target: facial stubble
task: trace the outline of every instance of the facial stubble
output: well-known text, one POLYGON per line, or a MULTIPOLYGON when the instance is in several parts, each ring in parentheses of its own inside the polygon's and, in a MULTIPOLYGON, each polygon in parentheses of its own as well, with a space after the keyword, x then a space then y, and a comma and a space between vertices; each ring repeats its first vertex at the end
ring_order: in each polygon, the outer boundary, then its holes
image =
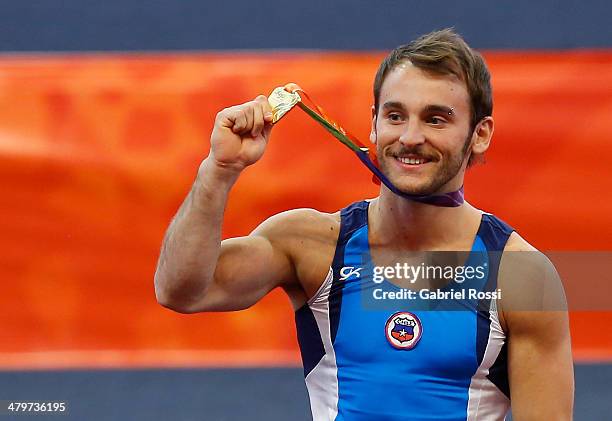
MULTIPOLYGON (((443 166, 434 174, 427 183, 421 186, 415 186, 410 188, 400 185, 395 184, 402 192, 415 195, 432 195, 441 192, 442 188, 460 172, 471 145, 472 133, 469 133, 465 140, 460 152, 453 156, 447 156, 443 155, 440 160, 443 162, 443 166)), ((390 175, 388 169, 386 159, 396 159, 386 155, 383 160, 379 160, 380 166, 383 173, 388 176, 390 175)), ((422 155, 419 151, 419 146, 412 148, 404 148, 401 152, 405 154, 412 153, 422 155)))

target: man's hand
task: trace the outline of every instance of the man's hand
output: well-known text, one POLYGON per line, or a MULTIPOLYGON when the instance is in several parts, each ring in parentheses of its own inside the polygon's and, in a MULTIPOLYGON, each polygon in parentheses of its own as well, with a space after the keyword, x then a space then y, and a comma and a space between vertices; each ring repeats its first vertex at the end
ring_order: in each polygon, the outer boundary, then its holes
POLYGON ((217 114, 213 131, 211 137, 211 150, 210 157, 216 166, 238 172, 258 161, 262 156, 269 138, 272 126, 272 109, 266 97, 261 94, 252 101, 239 105, 227 108, 217 114))

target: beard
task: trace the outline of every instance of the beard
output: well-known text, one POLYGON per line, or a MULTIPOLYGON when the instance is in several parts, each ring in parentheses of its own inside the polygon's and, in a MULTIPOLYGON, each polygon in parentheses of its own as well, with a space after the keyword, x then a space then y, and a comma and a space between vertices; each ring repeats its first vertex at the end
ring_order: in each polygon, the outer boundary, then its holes
POLYGON ((469 133, 460 152, 453 154, 444 154, 440 157, 434 155, 421 145, 410 147, 402 146, 398 151, 388 151, 384 158, 379 160, 380 169, 401 192, 413 195, 432 195, 440 192, 443 187, 458 174, 465 160, 470 146, 471 135, 469 133), (419 180, 417 183, 413 182, 402 182, 399 180, 395 180, 389 169, 389 159, 395 159, 393 155, 406 155, 413 154, 428 158, 432 162, 442 162, 442 166, 436 170, 436 172, 426 180, 419 180))

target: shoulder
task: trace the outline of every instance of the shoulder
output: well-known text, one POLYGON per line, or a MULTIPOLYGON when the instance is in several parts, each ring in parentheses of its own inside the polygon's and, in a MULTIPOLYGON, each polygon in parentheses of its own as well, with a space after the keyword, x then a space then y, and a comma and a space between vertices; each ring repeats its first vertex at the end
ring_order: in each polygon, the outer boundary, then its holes
POLYGON ((489 213, 482 213, 489 216, 491 229, 501 236, 498 244, 504 248, 500 257, 498 277, 498 285, 502 290, 503 303, 507 305, 511 298, 519 298, 510 293, 521 290, 527 292, 532 292, 541 285, 545 278, 542 274, 555 272, 554 267, 545 254, 541 252, 509 225, 498 217, 489 213))
POLYGON ((503 252, 500 267, 501 275, 507 276, 512 275, 513 282, 530 289, 539 285, 544 281, 544 275, 550 276, 553 272, 556 273, 554 266, 547 256, 531 244, 515 231, 509 237, 503 252))
POLYGON ((519 251, 540 252, 536 248, 515 231, 513 231, 508 239, 508 241, 505 246, 504 251, 519 251))
POLYGON ((324 235, 330 233, 338 233, 340 222, 340 212, 332 213, 321 212, 317 210, 309 208, 291 209, 290 210, 274 215, 262 222, 251 234, 264 236, 271 240, 286 240, 297 237, 306 237, 312 235, 324 235))
POLYGON ((508 288, 508 291, 523 291, 531 295, 523 294, 521 301, 523 305, 529 306, 528 297, 536 293, 539 296, 544 293, 546 288, 561 287, 560 281, 554 265, 546 255, 528 242, 515 231, 510 236, 503 252, 500 265, 500 278, 502 283, 502 287, 508 288))
POLYGON ((553 264, 547 256, 532 245, 517 233, 513 232, 509 238, 502 255, 498 276, 498 286, 501 292, 501 308, 506 327, 511 331, 523 328, 538 321, 533 316, 537 311, 540 316, 544 312, 567 311, 565 295, 561 280, 553 264))
POLYGON ((250 236, 261 236, 266 238, 274 248, 288 256, 295 264, 305 256, 322 255, 326 261, 328 253, 333 255, 340 231, 340 212, 332 213, 321 212, 314 209, 292 209, 275 215, 265 221, 252 232, 250 236))

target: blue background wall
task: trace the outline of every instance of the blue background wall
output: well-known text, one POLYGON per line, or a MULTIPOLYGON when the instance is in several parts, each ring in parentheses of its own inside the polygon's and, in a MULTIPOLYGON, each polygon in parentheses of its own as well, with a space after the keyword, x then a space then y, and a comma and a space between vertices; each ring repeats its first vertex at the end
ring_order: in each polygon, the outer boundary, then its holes
POLYGON ((254 1, 248 0, 220 1, 168 0, 122 1, 66 0, 8 1, 0 2, 0 51, 67 51, 249 49, 289 48, 363 50, 392 48, 413 38, 417 35, 453 25, 474 47, 488 49, 552 49, 612 47, 612 3, 604 0, 574 0, 500 1, 480 0, 431 2, 410 0, 254 1))

